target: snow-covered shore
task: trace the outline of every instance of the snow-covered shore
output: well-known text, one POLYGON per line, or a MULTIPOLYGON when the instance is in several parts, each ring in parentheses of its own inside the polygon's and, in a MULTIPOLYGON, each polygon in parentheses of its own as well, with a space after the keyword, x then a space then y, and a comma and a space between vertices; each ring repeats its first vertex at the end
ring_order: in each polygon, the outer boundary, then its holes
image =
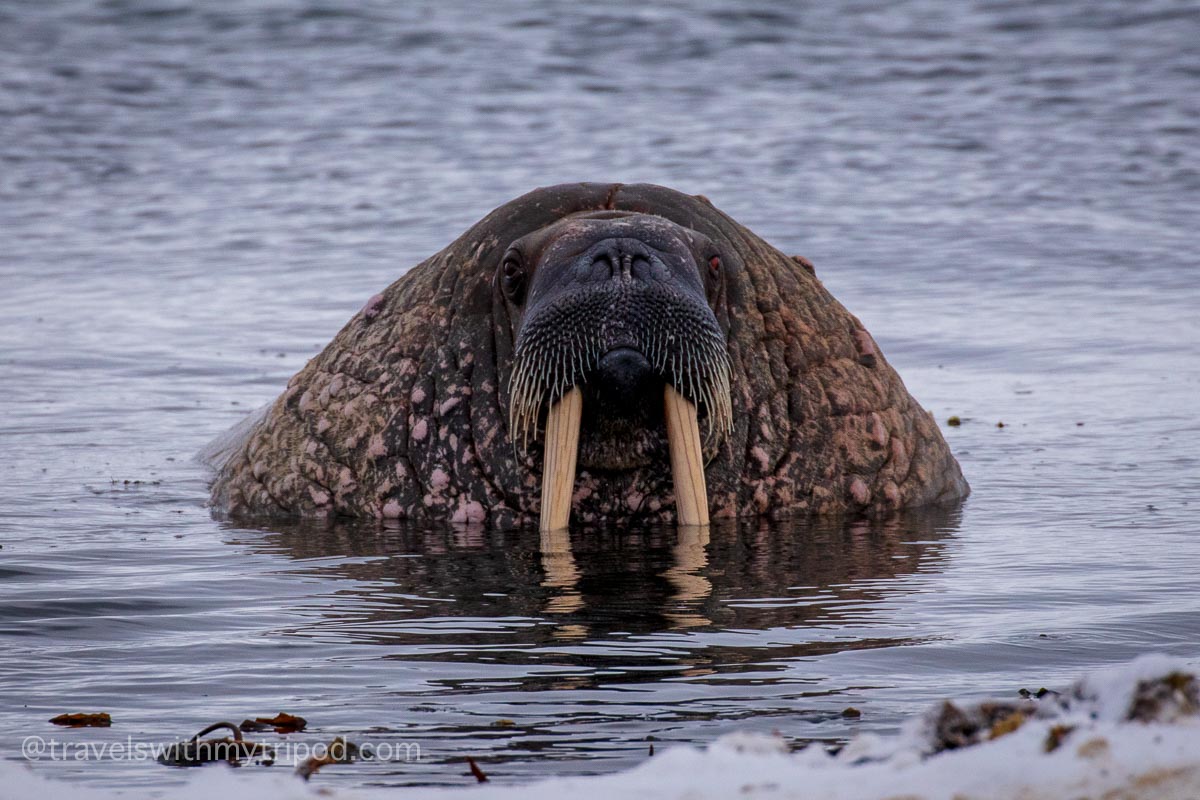
MULTIPOLYGON (((261 771, 216 767, 200 770, 185 788, 171 788, 169 796, 186 800, 219 797, 223 800, 324 797, 339 800, 378 800, 414 797, 533 800, 569 797, 573 800, 604 800, 615 797, 689 798, 819 798, 826 800, 1056 800, 1067 798, 1185 800, 1200 798, 1200 685, 1193 665, 1159 656, 1146 656, 1126 665, 1092 674, 1060 694, 1051 693, 1040 699, 942 705, 913 720, 896 737, 859 736, 834 756, 814 747, 793 754, 779 738, 737 733, 719 739, 706 749, 679 747, 664 751, 634 769, 603 776, 553 779, 518 786, 476 785, 453 788, 332 790, 320 775, 308 783, 277 767, 261 771)), ((64 796, 86 800, 149 797, 153 793, 100 790, 45 779, 20 762, 0 761, 0 796, 8 800, 36 800, 64 796)), ((327 767, 329 771, 355 768, 350 765, 327 767)))

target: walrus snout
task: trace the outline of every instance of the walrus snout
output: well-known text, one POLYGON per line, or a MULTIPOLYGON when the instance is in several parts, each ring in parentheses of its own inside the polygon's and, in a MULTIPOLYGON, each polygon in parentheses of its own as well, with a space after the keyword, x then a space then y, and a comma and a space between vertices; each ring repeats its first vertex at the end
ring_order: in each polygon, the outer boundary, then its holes
POLYGON ((732 427, 728 355, 724 332, 710 303, 716 247, 702 235, 659 217, 637 214, 569 217, 511 244, 499 267, 497 282, 514 311, 514 357, 508 389, 511 437, 522 449, 538 437, 539 420, 550 405, 578 386, 585 394, 579 463, 584 467, 609 471, 629 470, 666 459, 666 438, 662 426, 661 399, 664 385, 671 386, 696 407, 709 433, 705 443, 709 456, 732 427))

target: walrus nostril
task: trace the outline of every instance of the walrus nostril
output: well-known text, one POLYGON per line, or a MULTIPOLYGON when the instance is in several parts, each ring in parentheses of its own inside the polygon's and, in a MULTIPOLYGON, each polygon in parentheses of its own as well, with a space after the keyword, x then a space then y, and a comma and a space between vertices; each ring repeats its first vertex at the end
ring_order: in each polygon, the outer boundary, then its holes
POLYGON ((614 276, 614 262, 612 256, 607 253, 601 253, 593 258, 590 268, 590 278, 595 281, 606 281, 614 276))
POLYGON ((652 279, 653 275, 653 268, 651 262, 647 257, 640 255, 636 255, 631 258, 630 271, 631 277, 637 280, 644 281, 648 281, 652 279))

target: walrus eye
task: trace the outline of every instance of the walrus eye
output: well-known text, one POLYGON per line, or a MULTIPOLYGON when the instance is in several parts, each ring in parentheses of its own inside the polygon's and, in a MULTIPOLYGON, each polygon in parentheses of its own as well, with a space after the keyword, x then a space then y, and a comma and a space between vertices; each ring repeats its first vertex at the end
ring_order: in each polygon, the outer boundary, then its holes
POLYGON ((501 266, 502 284, 504 292, 511 302, 518 304, 522 301, 524 290, 524 271, 516 255, 511 254, 506 256, 501 266))
POLYGON ((719 256, 713 256, 709 261, 709 273, 711 277, 715 278, 719 276, 721 265, 721 261, 719 256))

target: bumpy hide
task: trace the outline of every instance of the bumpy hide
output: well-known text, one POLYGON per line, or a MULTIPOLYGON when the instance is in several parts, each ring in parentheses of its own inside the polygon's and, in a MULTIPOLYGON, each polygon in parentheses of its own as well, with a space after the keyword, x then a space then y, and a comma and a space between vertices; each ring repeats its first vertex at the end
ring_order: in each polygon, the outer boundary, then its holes
MULTIPOLYGON (((514 334, 492 276, 509 243, 566 215, 587 210, 618 209, 657 215, 707 235, 723 248, 729 308, 719 311, 729 342, 735 427, 706 469, 712 517, 880 511, 960 499, 969 489, 935 422, 913 399, 859 321, 829 295, 805 260, 788 258, 705 200, 652 185, 570 184, 536 190, 495 210, 443 251, 420 264, 368 302, 323 351, 294 376, 268 413, 222 466, 213 488, 214 505, 233 514, 345 515, 516 524, 537 519, 541 470, 540 446, 518 454, 506 429, 514 334)), ((578 476, 572 518, 583 521, 642 519, 672 520, 675 512, 666 463, 654 468, 578 476)))

